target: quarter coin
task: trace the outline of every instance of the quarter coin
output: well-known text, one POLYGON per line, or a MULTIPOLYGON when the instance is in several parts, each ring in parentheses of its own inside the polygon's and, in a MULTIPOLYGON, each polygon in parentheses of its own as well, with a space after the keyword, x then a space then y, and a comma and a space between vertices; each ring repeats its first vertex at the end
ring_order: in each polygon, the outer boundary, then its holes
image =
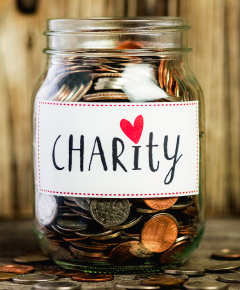
POLYGON ((78 273, 72 277, 73 280, 85 282, 99 282, 110 281, 114 279, 113 275, 107 274, 94 274, 82 273, 78 273))
POLYGON ((43 226, 49 225, 54 221, 57 215, 58 211, 58 205, 57 200, 55 196, 41 193, 38 193, 38 195, 36 203, 36 214, 39 221, 43 226))
POLYGON ((35 271, 34 267, 22 265, 7 265, 5 266, 1 266, 0 268, 0 272, 10 273, 25 274, 31 273, 35 271))
POLYGON ((53 281, 58 279, 58 277, 54 275, 38 274, 27 274, 25 275, 20 275, 13 278, 13 282, 15 283, 22 284, 26 284, 30 285, 38 283, 43 282, 53 281))
POLYGON ((141 280, 128 280, 124 281, 120 281, 116 283, 115 283, 114 287, 117 288, 129 289, 144 290, 144 289, 149 290, 160 289, 160 286, 155 286, 157 285, 151 286, 143 285, 141 284, 141 280))
POLYGON ((240 273, 235 272, 233 273, 229 273, 221 274, 218 276, 218 280, 226 283, 240 283, 240 273))
POLYGON ((204 276, 205 274, 205 270, 201 268, 193 267, 166 267, 168 268, 163 268, 163 272, 167 274, 178 274, 180 275, 185 274, 189 276, 204 276))
POLYGON ((36 284, 33 287, 33 289, 38 290, 75 290, 80 289, 80 284, 74 282, 62 281, 54 281, 52 282, 44 282, 36 284))
POLYGON ((176 219, 172 216, 168 214, 159 214, 155 215, 149 220, 145 223, 141 232, 141 241, 143 244, 149 251, 157 253, 163 252, 170 248, 174 243, 177 237, 178 233, 178 227, 176 219))
POLYGON ((185 288, 189 290, 223 290, 228 289, 228 285, 220 282, 214 281, 195 281, 191 282, 187 282, 182 286, 185 288))

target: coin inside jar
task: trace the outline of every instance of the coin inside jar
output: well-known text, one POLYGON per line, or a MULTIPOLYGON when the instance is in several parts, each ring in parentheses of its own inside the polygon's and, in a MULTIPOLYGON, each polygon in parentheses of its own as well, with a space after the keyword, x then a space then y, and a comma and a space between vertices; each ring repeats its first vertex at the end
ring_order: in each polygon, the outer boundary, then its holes
POLYGON ((38 219, 41 224, 46 226, 47 225, 51 224, 55 219, 57 215, 58 211, 58 207, 57 200, 55 196, 41 193, 38 193, 38 195, 36 203, 36 214, 38 219))
POLYGON ((172 197, 168 198, 144 198, 143 200, 147 206, 151 208, 151 209, 158 210, 164 210, 169 208, 177 202, 178 198, 179 197, 172 197))

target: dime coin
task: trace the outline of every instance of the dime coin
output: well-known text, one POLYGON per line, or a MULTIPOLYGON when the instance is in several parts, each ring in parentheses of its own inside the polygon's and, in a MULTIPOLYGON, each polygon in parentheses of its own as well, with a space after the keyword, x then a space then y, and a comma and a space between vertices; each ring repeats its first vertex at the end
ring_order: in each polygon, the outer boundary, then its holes
POLYGON ((110 281, 114 279, 113 275, 107 274, 92 274, 82 273, 78 273, 72 277, 73 280, 85 282, 101 282, 110 281))
POLYGON ((223 249, 213 252, 211 258, 220 259, 240 259, 240 252, 239 250, 229 249, 223 249))
POLYGON ((44 282, 53 281, 58 279, 58 277, 54 275, 38 274, 27 274, 25 275, 21 275, 17 276, 12 279, 14 283, 22 284, 26 284, 30 285, 35 284, 40 282, 44 282))
POLYGON ((88 198, 75 197, 74 199, 78 206, 83 209, 87 211, 90 211, 90 206, 91 200, 92 199, 88 198))
POLYGON ((44 269, 43 274, 51 275, 55 275, 59 277, 60 278, 70 278, 77 273, 78 273, 78 271, 74 271, 62 269, 54 269, 50 270, 45 270, 44 269))
POLYGON ((50 225, 55 219, 57 215, 58 211, 58 205, 57 200, 55 196, 41 193, 38 193, 38 195, 36 203, 36 214, 39 221, 42 225, 50 225))
POLYGON ((64 217, 58 217, 56 221, 56 223, 57 227, 61 230, 70 231, 77 231, 86 229, 88 226, 86 219, 85 219, 81 217, 74 218, 64 217))
POLYGON ((169 208, 177 202, 178 198, 179 197, 172 197, 168 198, 144 198, 143 200, 147 206, 151 208, 151 209, 158 210, 164 210, 169 208))
POLYGON ((148 286, 155 285, 168 287, 171 286, 178 286, 183 285, 185 281, 182 279, 177 278, 173 277, 159 277, 157 278, 145 279, 141 281, 141 284, 144 285, 150 285, 148 286))
POLYGON ((116 283, 115 283, 114 287, 117 288, 128 289, 145 290, 149 290, 160 289, 160 286, 149 286, 143 285, 141 284, 141 280, 127 280, 125 281, 120 281, 116 283))
POLYGON ((205 268, 206 271, 211 272, 228 272, 228 271, 240 268, 240 262, 238 263, 229 263, 219 264, 211 266, 205 268))
POLYGON ((6 281, 10 280, 18 275, 19 274, 11 273, 2 273, 1 271, 0 276, 0 281, 6 281))
POLYGON ((80 285, 78 283, 65 281, 55 281, 51 282, 44 282, 36 284, 33 287, 33 289, 40 290, 72 290, 76 290, 80 289, 80 285))
POLYGON ((14 259, 15 262, 20 263, 36 263, 45 262, 50 260, 50 257, 43 255, 34 254, 32 255, 19 256, 14 259))
POLYGON ((93 217, 96 221, 104 226, 111 226, 113 227, 121 224, 126 221, 130 213, 130 204, 128 200, 126 199, 93 199, 90 206, 90 210, 93 217))
POLYGON ((0 272, 10 273, 25 274, 31 273, 35 271, 34 267, 22 265, 7 265, 5 266, 1 266, 0 268, 0 272))
POLYGON ((143 244, 149 251, 157 253, 163 252, 170 248, 174 243, 177 237, 178 233, 178 229, 177 222, 173 216, 166 214, 159 214, 155 215, 149 220, 145 223, 141 232, 141 240, 143 244))
POLYGON ((189 290, 223 290, 228 289, 228 285, 220 282, 214 281, 194 281, 190 282, 186 282, 183 286, 185 288, 189 290))
POLYGON ((185 249, 189 242, 185 240, 184 241, 176 242, 174 245, 161 255, 160 259, 160 263, 164 263, 162 264, 168 263, 179 260, 179 258, 185 249))
POLYGON ((240 273, 234 272, 236 273, 229 273, 221 274, 218 276, 218 280, 226 283, 240 283, 240 273))
POLYGON ((168 268, 163 268, 163 272, 167 274, 185 274, 189 276, 204 276, 205 274, 205 270, 201 268, 193 267, 166 267, 168 268))

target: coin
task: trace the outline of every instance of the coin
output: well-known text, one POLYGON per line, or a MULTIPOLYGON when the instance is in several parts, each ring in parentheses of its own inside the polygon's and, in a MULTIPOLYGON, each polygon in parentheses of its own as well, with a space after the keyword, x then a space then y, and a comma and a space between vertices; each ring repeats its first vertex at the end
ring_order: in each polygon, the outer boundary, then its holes
POLYGON ((205 270, 201 268, 193 267, 165 267, 167 268, 163 268, 163 272, 167 274, 185 274, 189 276, 204 276, 205 274, 205 270))
POLYGON ((81 242, 80 244, 80 242, 76 242, 72 241, 73 242, 69 242, 74 246, 75 246, 79 248, 83 248, 95 250, 101 250, 103 251, 109 249, 109 246, 105 245, 96 245, 88 243, 81 242))
POLYGON ((93 238, 103 236, 112 234, 113 232, 112 230, 101 228, 103 227, 97 227, 99 226, 92 224, 94 225, 90 225, 88 229, 80 231, 81 232, 76 232, 74 233, 78 236, 85 237, 89 237, 93 238))
POLYGON ((139 241, 129 241, 120 244, 112 249, 112 250, 109 254, 109 258, 111 265, 132 265, 140 262, 139 258, 146 258, 152 256, 152 253, 147 250, 139 241))
POLYGON ((53 269, 51 270, 44 270, 42 274, 53 275, 55 275, 59 277, 60 278, 70 278, 77 273, 78 273, 78 271, 74 271, 63 269, 53 269))
POLYGON ((120 281, 116 283, 115 283, 114 287, 116 288, 131 289, 135 289, 144 290, 142 289, 149 290, 160 289, 160 286, 149 286, 143 285, 141 284, 141 280, 122 280, 124 281, 120 281))
POLYGON ((107 274, 94 274, 82 273, 78 273, 72 277, 73 280, 85 282, 101 282, 110 281, 114 279, 113 275, 107 274))
POLYGON ((146 205, 152 209, 157 210, 164 210, 169 208, 177 202, 178 198, 179 197, 173 197, 169 198, 144 198, 143 201, 144 201, 146 205))
POLYGON ((193 200, 189 199, 188 199, 184 201, 183 202, 180 198, 179 201, 172 206, 171 208, 174 209, 183 209, 187 208, 191 205, 193 204, 193 200))
POLYGON ((240 252, 239 250, 231 249, 222 249, 220 250, 214 251, 212 254, 211 258, 220 259, 240 259, 240 252))
POLYGON ((105 228, 108 228, 113 230, 117 230, 129 228, 135 225, 141 221, 143 217, 143 215, 141 215, 137 217, 137 216, 132 217, 127 219, 125 222, 120 225, 113 227, 106 227, 105 225, 105 228))
POLYGON ((128 200, 126 199, 93 199, 90 206, 90 210, 93 217, 96 221, 104 226, 111 226, 113 227, 121 224, 126 221, 130 213, 130 204, 128 200))
POLYGON ((240 262, 238 263, 227 263, 219 264, 211 266, 205 268, 206 271, 211 272, 225 272, 236 269, 240 268, 240 262))
POLYGON ((106 261, 110 258, 103 252, 89 252, 81 250, 78 249, 72 246, 70 246, 69 249, 71 250, 75 257, 80 258, 96 259, 102 261, 106 261))
POLYGON ((185 249, 189 242, 190 241, 182 240, 184 241, 176 242, 174 245, 161 255, 160 259, 160 263, 165 264, 165 263, 169 263, 174 261, 178 261, 181 255, 185 249))
POLYGON ((240 283, 240 273, 235 272, 233 273, 229 273, 221 274, 218 276, 218 280, 226 283, 240 283))
POLYGON ((148 209, 146 208, 141 208, 137 207, 136 210, 137 212, 142 213, 146 213, 153 214, 159 212, 159 210, 148 209))
POLYGON ((36 214, 39 221, 42 225, 50 225, 55 219, 57 215, 58 211, 58 205, 57 200, 55 196, 41 193, 38 193, 38 196, 36 202, 36 214))
POLYGON ((58 217, 56 221, 56 223, 57 227, 61 230, 70 231, 77 231, 86 229, 88 227, 88 223, 87 223, 86 219, 85 219, 81 217, 70 217, 72 218, 66 217, 58 217))
POLYGON ((30 285, 35 284, 40 282, 44 282, 53 281, 58 279, 58 277, 54 275, 38 274, 28 274, 24 275, 21 275, 17 276, 12 279, 13 282, 19 284, 26 284, 30 285))
POLYGON ((184 280, 185 282, 189 280, 187 279, 189 279, 187 275, 184 274, 180 275, 173 275, 165 274, 159 273, 161 274, 152 274, 148 277, 149 279, 156 278, 160 278, 158 277, 163 278, 161 277, 170 278, 176 278, 184 280))
POLYGON ((87 211, 90 211, 90 208, 91 200, 92 199, 88 198, 75 197, 74 199, 78 206, 83 209, 87 211))
POLYGON ((0 268, 0 272, 10 273, 25 274, 31 273, 35 271, 34 267, 22 265, 4 265, 6 266, 1 266, 0 268))
POLYGON ((115 232, 108 235, 98 236, 91 237, 93 238, 91 239, 98 240, 107 240, 115 238, 121 235, 123 233, 120 231, 116 232, 115 232))
POLYGON ((141 241, 143 244, 149 251, 157 253, 163 252, 170 248, 174 243, 177 237, 178 233, 178 229, 177 222, 173 216, 166 214, 159 214, 155 215, 149 220, 145 223, 141 232, 141 241))
POLYGON ((36 263, 45 262, 50 260, 50 257, 43 255, 33 254, 31 255, 19 256, 14 259, 15 262, 20 263, 36 263))
POLYGON ((19 274, 13 273, 2 273, 1 271, 0 276, 0 281, 6 281, 10 280, 18 275, 19 274))
POLYGON ((76 290, 80 289, 80 285, 78 283, 66 281, 55 281, 51 282, 44 282, 36 284, 33 287, 33 289, 40 290, 72 290, 76 290))
POLYGON ((189 290, 223 290, 228 289, 228 285, 225 284, 220 282, 214 281, 193 281, 191 282, 187 282, 182 286, 185 288, 189 290))
POLYGON ((159 277, 157 278, 145 279, 141 281, 141 284, 144 285, 150 285, 148 286, 155 285, 168 287, 171 286, 178 286, 183 285, 185 281, 182 279, 177 278, 173 277, 159 277))

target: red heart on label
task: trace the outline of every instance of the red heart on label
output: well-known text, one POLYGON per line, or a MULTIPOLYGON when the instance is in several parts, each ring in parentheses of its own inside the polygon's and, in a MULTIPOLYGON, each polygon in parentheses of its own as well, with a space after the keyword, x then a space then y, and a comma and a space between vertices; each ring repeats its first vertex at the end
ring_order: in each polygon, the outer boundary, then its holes
POLYGON ((139 142, 142 133, 143 127, 143 117, 144 116, 140 115, 135 119, 133 126, 128 120, 124 119, 122 119, 120 123, 120 126, 125 135, 136 144, 139 142))

